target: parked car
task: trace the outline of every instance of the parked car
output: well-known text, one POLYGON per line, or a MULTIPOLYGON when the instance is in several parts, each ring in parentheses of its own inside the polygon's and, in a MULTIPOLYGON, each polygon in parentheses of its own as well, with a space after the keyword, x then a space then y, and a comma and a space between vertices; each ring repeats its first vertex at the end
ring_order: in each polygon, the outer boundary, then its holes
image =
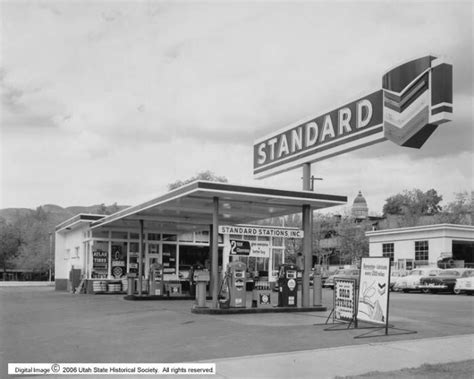
POLYGON ((411 271, 408 275, 403 277, 399 277, 396 281, 393 288, 396 291, 408 292, 413 291, 420 291, 420 281, 422 277, 432 276, 436 276, 442 269, 428 268, 419 268, 411 271))
POLYGON ((390 291, 393 291, 396 283, 399 279, 408 275, 408 271, 404 270, 391 270, 390 276, 390 280, 389 287, 390 291))
POLYGON ((360 270, 358 269, 341 269, 337 271, 332 275, 327 278, 322 287, 334 289, 335 280, 336 278, 341 279, 356 279, 356 287, 358 287, 358 285, 360 270))
POLYGON ((473 295, 474 293, 474 269, 469 269, 465 271, 464 271, 460 278, 457 278, 456 281, 453 291, 456 295, 457 294, 465 293, 469 295, 473 295))
POLYGON ((464 275, 474 271, 469 269, 447 269, 443 270, 436 276, 424 277, 420 279, 420 289, 425 293, 452 292, 454 292, 454 288, 456 283, 456 280, 464 275))

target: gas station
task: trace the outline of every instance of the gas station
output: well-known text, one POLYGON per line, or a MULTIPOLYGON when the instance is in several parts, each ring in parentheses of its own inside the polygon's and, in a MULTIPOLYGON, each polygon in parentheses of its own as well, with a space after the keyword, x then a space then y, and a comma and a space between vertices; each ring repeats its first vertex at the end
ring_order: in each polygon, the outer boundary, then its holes
POLYGON ((303 184, 301 191, 238 185, 214 182, 198 181, 183 186, 154 199, 107 216, 81 215, 66 221, 56 227, 56 289, 80 289, 84 286, 96 292, 126 288, 130 299, 153 299, 182 294, 182 283, 178 280, 178 269, 183 257, 188 256, 193 266, 189 273, 189 294, 196 297, 195 312, 238 310, 246 311, 248 300, 263 311, 322 308, 320 302, 320 277, 315 269, 312 305, 310 299, 310 275, 312 268, 312 211, 345 204, 348 197, 314 193, 311 188, 311 165, 316 162, 385 141, 390 141, 400 146, 420 149, 438 126, 452 119, 452 65, 435 56, 426 56, 405 63, 390 70, 382 77, 381 89, 324 113, 304 119, 256 140, 253 147, 254 178, 259 179, 297 168, 302 168, 303 184), (268 259, 264 276, 255 282, 251 299, 247 299, 248 257, 268 259), (282 238, 302 238, 302 267, 285 263, 282 238), (260 225, 262 221, 298 213, 302 215, 302 230, 260 225), (278 288, 278 307, 272 305, 272 292, 278 288), (277 266, 277 250, 283 250, 277 266))
MULTIPOLYGON (((311 233, 311 220, 312 210, 345 204, 347 198, 342 196, 319 194, 307 191, 293 191, 256 187, 242 186, 212 182, 196 181, 142 204, 137 205, 90 223, 66 223, 59 226, 57 232, 58 243, 56 248, 61 248, 61 241, 67 240, 63 235, 70 234, 75 225, 82 234, 99 235, 105 232, 131 231, 138 232, 138 257, 144 258, 145 247, 143 236, 150 231, 163 236, 175 233, 179 235, 209 231, 209 267, 199 266, 192 272, 197 304, 205 308, 208 287, 211 300, 210 308, 246 308, 246 264, 238 260, 228 247, 233 238, 247 235, 254 236, 255 243, 261 249, 265 243, 256 241, 285 238, 302 238, 307 264, 301 274, 302 290, 301 307, 310 307, 309 276, 312 268, 311 233), (258 225, 247 225, 258 221, 300 212, 303 217, 303 231, 293 228, 269 227, 258 225), (218 297, 224 286, 228 295, 228 304, 220 303, 218 297)), ((133 284, 128 284, 129 294, 137 298, 159 298, 163 296, 165 284, 173 296, 173 283, 165 283, 166 270, 165 261, 166 248, 161 243, 159 247, 156 259, 148 268, 150 284, 146 296, 143 291, 145 278, 144 265, 138 264, 138 272, 133 272, 129 256, 127 260, 129 283, 137 282, 136 291, 132 290, 133 284)), ((291 295, 285 302, 286 306, 296 307, 296 269, 283 272, 288 278, 291 295)), ((269 303, 270 289, 267 277, 264 285, 263 280, 256 283, 259 298, 266 299, 262 304, 269 303)), ((91 256, 95 249, 93 240, 85 242, 86 259, 85 266, 93 270, 94 262, 91 256)), ((284 285, 279 288, 283 291, 284 285)))

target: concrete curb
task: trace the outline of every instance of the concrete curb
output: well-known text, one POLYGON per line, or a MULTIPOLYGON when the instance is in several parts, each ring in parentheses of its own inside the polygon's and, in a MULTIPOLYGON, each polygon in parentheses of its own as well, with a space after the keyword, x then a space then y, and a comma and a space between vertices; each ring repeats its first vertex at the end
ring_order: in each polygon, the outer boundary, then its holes
POLYGON ((361 345, 353 345, 340 347, 293 352, 239 357, 224 359, 201 361, 208 363, 216 363, 217 374, 213 378, 333 378, 338 376, 361 375, 373 371, 385 372, 420 366, 424 364, 433 364, 453 362, 474 359, 474 334, 468 335, 386 342, 380 342, 361 345))
POLYGON ((192 313, 199 314, 226 315, 224 314, 245 314, 268 313, 281 313, 304 312, 323 312, 327 311, 327 307, 320 306, 318 307, 307 307, 303 308, 291 307, 283 307, 261 308, 217 308, 219 309, 204 307, 200 307, 194 306, 191 310, 192 313))
POLYGON ((34 281, 23 281, 25 282, 19 281, 0 281, 0 287, 53 287, 55 286, 55 282, 34 281))

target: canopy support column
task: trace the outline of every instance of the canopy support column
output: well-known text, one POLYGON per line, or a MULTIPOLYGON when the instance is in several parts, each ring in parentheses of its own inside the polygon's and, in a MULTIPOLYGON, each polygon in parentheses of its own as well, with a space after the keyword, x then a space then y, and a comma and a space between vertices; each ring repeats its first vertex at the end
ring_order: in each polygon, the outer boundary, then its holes
POLYGON ((217 309, 218 305, 218 287, 219 283, 218 266, 218 221, 219 201, 219 197, 213 197, 213 212, 211 234, 211 252, 212 256, 211 263, 212 290, 212 307, 217 309))
POLYGON ((312 264, 312 210, 310 205, 303 205, 302 209, 303 229, 304 234, 303 241, 304 270, 302 280, 302 307, 310 307, 310 275, 312 264))
POLYGON ((140 226, 139 243, 139 254, 138 265, 139 269, 138 278, 138 295, 141 296, 142 294, 142 290, 143 262, 143 254, 144 248, 143 250, 144 236, 144 222, 141 218, 139 221, 140 226))

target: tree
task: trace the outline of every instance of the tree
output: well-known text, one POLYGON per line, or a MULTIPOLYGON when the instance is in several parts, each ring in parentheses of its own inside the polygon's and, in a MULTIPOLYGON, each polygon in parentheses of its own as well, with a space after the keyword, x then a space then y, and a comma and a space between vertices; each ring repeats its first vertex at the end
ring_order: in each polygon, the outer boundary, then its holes
POLYGON ((344 262, 353 263, 360 261, 360 258, 365 257, 369 255, 369 246, 368 237, 366 237, 365 232, 371 230, 373 225, 368 221, 357 222, 351 217, 343 217, 337 227, 337 232, 339 239, 339 252, 344 262))
POLYGON ((473 225, 474 219, 474 190, 470 194, 466 191, 455 194, 455 200, 447 204, 437 218, 437 223, 447 223, 456 224, 473 225))
POLYGON ((330 257, 335 254, 338 242, 337 231, 337 226, 340 218, 336 216, 316 213, 313 219, 313 251, 318 263, 324 266, 328 266, 330 257))
POLYGON ((17 254, 13 261, 15 267, 20 269, 37 271, 42 272, 46 272, 52 262, 50 262, 50 240, 49 234, 54 232, 54 220, 49 212, 46 212, 42 207, 38 207, 34 213, 25 215, 17 220, 17 224, 21 239, 17 254))
POLYGON ((0 250, 1 260, 3 267, 3 280, 6 281, 6 274, 7 266, 12 264, 12 260, 17 256, 18 252, 21 242, 20 233, 18 229, 12 224, 8 224, 5 220, 0 218, 0 250))
POLYGON ((215 175, 212 171, 206 170, 208 171, 203 171, 198 173, 197 175, 183 181, 179 180, 175 182, 168 184, 168 190, 170 191, 172 190, 180 187, 197 180, 211 181, 216 182, 227 183, 228 179, 227 178, 223 176, 219 176, 215 175))
POLYGON ((118 212, 120 209, 116 202, 115 203, 109 206, 107 206, 103 203, 98 206, 95 211, 96 214, 107 215, 109 215, 118 212))
POLYGON ((442 209, 439 204, 442 200, 442 196, 438 195, 437 191, 433 189, 424 192, 418 189, 414 189, 410 191, 405 190, 404 192, 392 196, 386 199, 386 202, 383 207, 383 212, 384 216, 393 215, 397 215, 401 216, 401 226, 413 226, 418 225, 422 216, 430 216, 438 214, 442 209))

